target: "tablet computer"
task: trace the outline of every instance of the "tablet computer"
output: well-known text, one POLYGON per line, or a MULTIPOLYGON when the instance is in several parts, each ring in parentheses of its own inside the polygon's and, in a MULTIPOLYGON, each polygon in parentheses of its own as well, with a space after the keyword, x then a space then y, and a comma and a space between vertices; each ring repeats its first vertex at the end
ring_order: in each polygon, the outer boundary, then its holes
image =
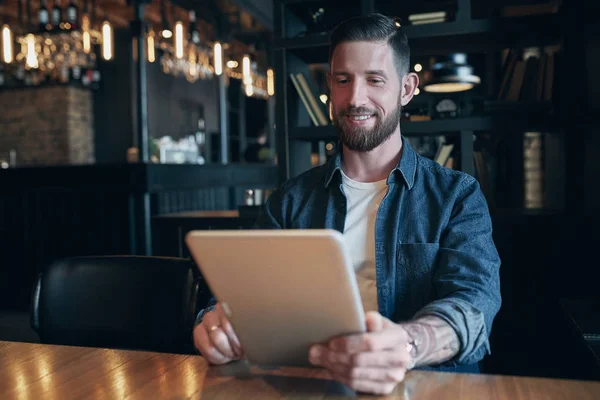
POLYGON ((186 244, 202 275, 230 321, 240 341, 249 362, 257 365, 276 366, 308 366, 308 352, 311 345, 325 342, 338 335, 361 333, 366 330, 363 307, 351 260, 340 233, 334 230, 262 230, 190 231, 185 238, 186 244))

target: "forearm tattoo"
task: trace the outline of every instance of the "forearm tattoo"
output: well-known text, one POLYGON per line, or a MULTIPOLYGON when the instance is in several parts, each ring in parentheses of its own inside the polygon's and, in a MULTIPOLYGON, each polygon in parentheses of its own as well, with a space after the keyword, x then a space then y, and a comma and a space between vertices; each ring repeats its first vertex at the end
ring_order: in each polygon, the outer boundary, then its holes
POLYGON ((439 364, 450 359, 457 354, 460 348, 460 342, 456 333, 450 325, 441 319, 436 317, 424 317, 414 321, 402 324, 403 328, 407 331, 411 339, 412 348, 411 353, 415 363, 414 367, 439 364))

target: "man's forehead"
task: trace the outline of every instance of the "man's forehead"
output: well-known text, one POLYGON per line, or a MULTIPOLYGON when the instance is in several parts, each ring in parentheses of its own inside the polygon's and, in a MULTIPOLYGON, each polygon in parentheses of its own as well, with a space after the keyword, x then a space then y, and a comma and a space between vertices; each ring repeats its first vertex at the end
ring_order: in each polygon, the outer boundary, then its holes
POLYGON ((391 51, 389 44, 385 41, 345 41, 338 44, 334 50, 333 57, 338 53, 351 51, 359 48, 366 51, 375 52, 384 52, 391 51))
POLYGON ((368 70, 378 70, 393 66, 393 54, 391 49, 386 42, 350 41, 352 42, 343 42, 336 46, 331 60, 332 72, 337 68, 353 67, 368 70))

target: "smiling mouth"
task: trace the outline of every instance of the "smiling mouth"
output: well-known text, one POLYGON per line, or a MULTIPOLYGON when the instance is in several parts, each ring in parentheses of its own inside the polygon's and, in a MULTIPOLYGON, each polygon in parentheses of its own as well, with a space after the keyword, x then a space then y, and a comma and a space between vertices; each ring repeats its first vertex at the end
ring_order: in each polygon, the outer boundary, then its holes
POLYGON ((373 115, 347 115, 348 118, 355 121, 364 121, 369 119, 373 117, 373 115))

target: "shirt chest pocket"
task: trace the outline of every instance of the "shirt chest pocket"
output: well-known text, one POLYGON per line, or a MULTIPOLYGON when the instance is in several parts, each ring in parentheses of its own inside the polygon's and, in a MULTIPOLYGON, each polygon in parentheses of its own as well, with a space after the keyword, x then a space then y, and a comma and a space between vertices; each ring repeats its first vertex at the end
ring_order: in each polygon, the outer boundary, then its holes
POLYGON ((403 243, 398 244, 397 257, 398 266, 403 269, 409 270, 415 273, 426 273, 431 272, 435 269, 438 260, 439 244, 437 243, 422 243, 408 244, 403 243))
POLYGON ((398 294, 396 298, 396 310, 401 319, 405 319, 412 318, 415 313, 427 304, 435 299, 434 275, 436 270, 439 257, 439 244, 433 243, 403 244, 397 246, 396 292, 398 294))

